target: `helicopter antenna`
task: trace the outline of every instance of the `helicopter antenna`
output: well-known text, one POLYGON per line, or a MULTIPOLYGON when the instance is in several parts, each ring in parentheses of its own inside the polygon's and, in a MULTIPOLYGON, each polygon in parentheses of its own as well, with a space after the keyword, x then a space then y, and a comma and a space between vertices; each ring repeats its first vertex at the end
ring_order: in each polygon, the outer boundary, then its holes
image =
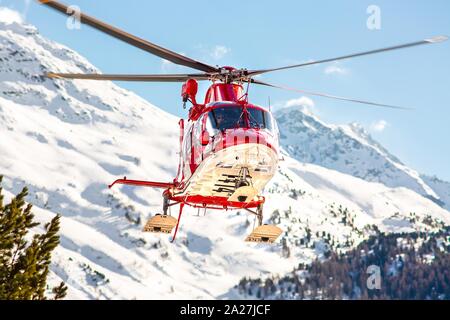
POLYGON ((271 100, 269 95, 268 97, 268 104, 269 112, 271 112, 271 100))
POLYGON ((248 101, 248 94, 251 81, 248 81, 247 84, 247 86, 245 94, 242 96, 245 97, 245 100, 248 101))
MULTIPOLYGON (((248 101, 248 96, 250 81, 247 81, 247 87, 245 93, 241 94, 243 95, 238 98, 239 102, 240 101, 244 99, 246 100, 244 101, 248 101)), ((241 85, 242 85, 244 81, 240 80, 242 81, 237 82, 241 85)))

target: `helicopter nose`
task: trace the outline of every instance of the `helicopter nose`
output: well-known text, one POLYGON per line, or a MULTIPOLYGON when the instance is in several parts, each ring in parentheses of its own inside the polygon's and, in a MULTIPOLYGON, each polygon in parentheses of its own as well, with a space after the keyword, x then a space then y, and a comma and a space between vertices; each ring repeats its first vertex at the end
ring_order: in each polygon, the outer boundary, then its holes
POLYGON ((277 149, 276 142, 272 136, 268 133, 262 130, 252 129, 237 129, 233 130, 228 130, 222 134, 222 140, 218 147, 219 149, 223 149, 235 146, 247 144, 262 145, 267 147, 278 153, 277 149))
POLYGON ((258 175, 262 175, 269 176, 273 175, 276 169, 276 164, 278 160, 278 150, 276 141, 272 135, 264 130, 241 128, 240 129, 226 130, 222 134, 213 151, 216 157, 220 158, 220 162, 216 165, 222 168, 229 168, 235 170, 245 167, 253 173, 258 172, 258 175))

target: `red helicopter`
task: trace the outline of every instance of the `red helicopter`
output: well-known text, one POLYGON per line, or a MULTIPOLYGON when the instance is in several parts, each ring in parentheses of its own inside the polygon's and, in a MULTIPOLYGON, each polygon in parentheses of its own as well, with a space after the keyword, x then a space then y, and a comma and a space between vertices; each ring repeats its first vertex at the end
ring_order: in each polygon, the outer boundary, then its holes
MULTIPOLYGON (((184 105, 189 101, 192 105, 189 111, 188 120, 179 120, 180 138, 180 154, 178 172, 172 182, 161 182, 121 179, 114 181, 109 187, 118 184, 123 184, 159 188, 163 189, 163 212, 150 218, 143 231, 171 233, 175 226, 175 231, 171 241, 175 240, 184 206, 188 205, 196 208, 225 210, 232 209, 245 209, 257 217, 258 225, 245 241, 273 243, 281 234, 282 230, 276 226, 263 224, 263 206, 265 199, 260 193, 276 172, 279 155, 279 134, 276 122, 269 110, 249 102, 248 95, 249 84, 255 84, 295 91, 308 95, 318 96, 389 108, 408 109, 401 107, 341 97, 274 85, 254 78, 258 75, 275 71, 335 61, 399 49, 445 41, 448 37, 440 36, 411 43, 332 58, 276 68, 257 70, 238 69, 231 67, 212 66, 179 54, 128 33, 78 11, 77 16, 81 22, 127 43, 173 63, 202 71, 202 73, 182 74, 119 75, 93 74, 71 74, 47 73, 48 78, 65 79, 159 82, 184 82, 181 94, 184 105), (198 103, 196 99, 198 88, 197 81, 212 81, 203 103, 198 103), (168 208, 180 204, 178 219, 170 216, 168 208)), ((73 13, 71 9, 58 1, 48 0, 38 0, 43 4, 69 16, 73 13)))

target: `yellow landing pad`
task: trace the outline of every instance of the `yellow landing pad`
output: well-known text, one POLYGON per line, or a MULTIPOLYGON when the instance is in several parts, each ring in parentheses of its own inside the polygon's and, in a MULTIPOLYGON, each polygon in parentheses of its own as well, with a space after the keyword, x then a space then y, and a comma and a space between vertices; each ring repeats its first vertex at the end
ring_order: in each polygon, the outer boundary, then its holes
POLYGON ((254 229, 251 234, 247 237, 245 241, 250 242, 257 242, 272 243, 280 236, 283 231, 278 227, 274 225, 263 225, 254 229))
POLYGON ((143 230, 144 232, 167 233, 171 233, 173 228, 175 227, 177 223, 177 219, 171 216, 158 214, 149 219, 146 224, 143 230))
POLYGON ((251 202, 258 193, 258 192, 254 187, 250 186, 244 186, 235 190, 235 191, 228 199, 228 201, 235 202, 247 202, 245 203, 251 202))

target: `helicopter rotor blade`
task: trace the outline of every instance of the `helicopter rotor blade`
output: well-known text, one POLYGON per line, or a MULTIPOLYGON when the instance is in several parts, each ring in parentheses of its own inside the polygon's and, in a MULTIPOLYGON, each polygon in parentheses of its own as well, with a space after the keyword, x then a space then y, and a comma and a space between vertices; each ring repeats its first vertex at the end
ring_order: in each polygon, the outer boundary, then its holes
POLYGON ((95 80, 124 81, 149 82, 183 82, 189 79, 202 80, 208 80, 211 76, 208 74, 160 74, 138 75, 114 74, 82 74, 60 73, 48 73, 45 75, 49 78, 58 79, 72 79, 95 80))
MULTIPOLYGON (((217 72, 218 68, 206 64, 187 57, 162 47, 141 38, 135 36, 83 13, 79 13, 80 22, 88 25, 111 36, 123 41, 138 48, 179 65, 185 66, 205 72, 217 72)), ((37 0, 42 4, 47 6, 71 17, 74 12, 66 5, 54 0, 37 0)))
POLYGON ((334 99, 352 102, 369 105, 380 107, 395 109, 408 110, 413 110, 415 109, 405 107, 397 106, 390 105, 367 101, 356 99, 337 96, 332 95, 318 92, 314 92, 283 86, 275 85, 257 80, 253 79, 250 79, 250 82, 253 83, 270 87, 286 90, 292 91, 304 94, 306 95, 317 96, 334 99))
POLYGON ((384 48, 363 52, 341 56, 339 57, 314 61, 298 64, 276 68, 269 69, 255 70, 248 71, 248 76, 253 76, 269 72, 288 69, 301 67, 330 62, 342 60, 356 57, 368 55, 390 51, 412 47, 416 46, 423 45, 438 43, 448 40, 448 36, 436 36, 431 38, 415 42, 400 45, 384 48))

